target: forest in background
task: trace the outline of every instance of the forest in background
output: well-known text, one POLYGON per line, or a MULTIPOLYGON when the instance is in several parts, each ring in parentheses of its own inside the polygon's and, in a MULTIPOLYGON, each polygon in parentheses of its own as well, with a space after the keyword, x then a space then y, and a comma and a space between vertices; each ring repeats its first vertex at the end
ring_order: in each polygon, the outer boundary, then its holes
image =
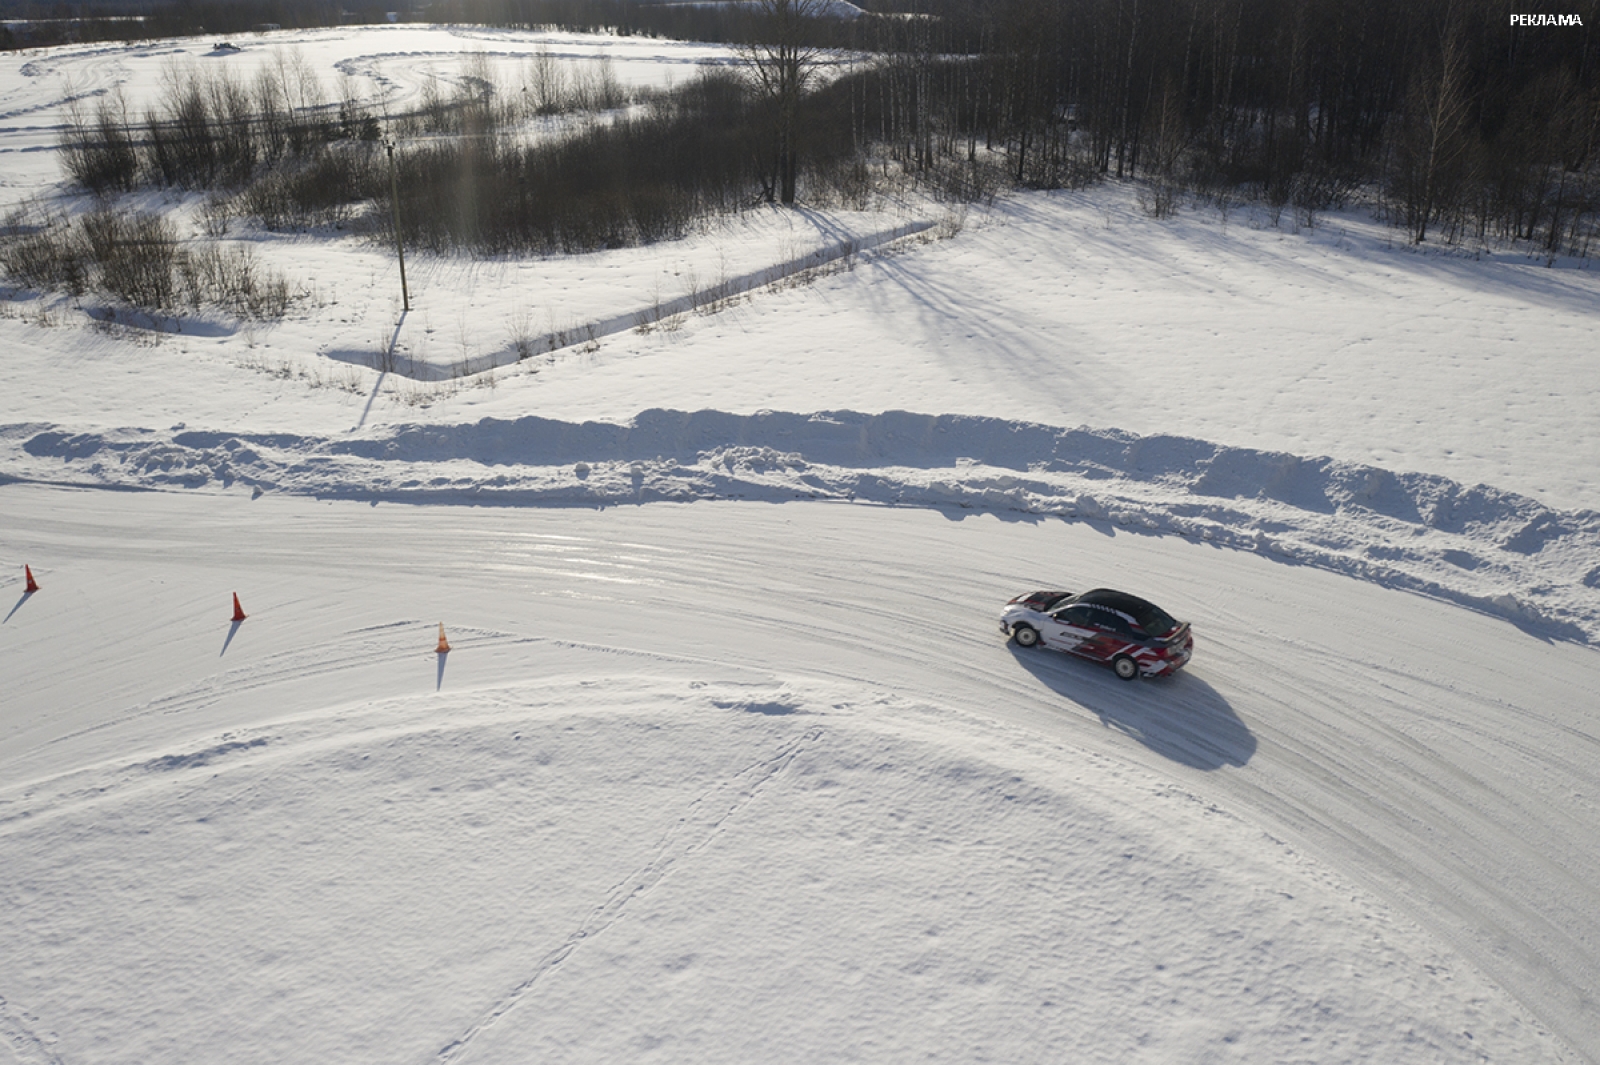
MULTIPOLYGON (((858 18, 822 17, 821 0, 769 0, 743 5, 655 5, 609 0, 443 0, 411 15, 433 21, 727 42, 744 58, 743 76, 711 73, 670 93, 626 95, 612 83, 553 86, 535 61, 519 85, 433 98, 417 115, 387 116, 384 129, 353 100, 328 100, 312 75, 291 63, 247 86, 220 75, 173 80, 173 97, 143 115, 108 97, 75 115, 62 142, 71 178, 100 195, 151 185, 215 191, 219 228, 229 214, 288 229, 350 219, 364 202, 371 225, 388 226, 391 186, 405 203, 445 204, 441 210, 399 212, 404 238, 431 247, 484 253, 578 251, 678 236, 697 216, 769 201, 865 203, 875 190, 914 183, 945 199, 982 200, 1007 187, 1075 188, 1108 178, 1137 180, 1144 209, 1161 217, 1186 204, 1262 204, 1272 220, 1314 226, 1323 210, 1367 202, 1412 242, 1516 241, 1545 253, 1591 256, 1600 230, 1600 78, 1594 41, 1600 0, 1528 5, 1488 0, 992 0, 918 0, 913 11, 873 10, 858 18), (523 143, 514 132, 530 112, 582 112, 595 118, 556 142, 523 143), (1516 26, 1513 14, 1575 15, 1581 26, 1516 26), (381 155, 381 138, 397 143, 395 183, 381 155), (430 133, 426 146, 407 147, 407 133, 430 133)), ((240 32, 261 22, 307 27, 360 16, 346 8, 281 1, 152 6, 140 21, 103 22, 123 35, 240 32)))

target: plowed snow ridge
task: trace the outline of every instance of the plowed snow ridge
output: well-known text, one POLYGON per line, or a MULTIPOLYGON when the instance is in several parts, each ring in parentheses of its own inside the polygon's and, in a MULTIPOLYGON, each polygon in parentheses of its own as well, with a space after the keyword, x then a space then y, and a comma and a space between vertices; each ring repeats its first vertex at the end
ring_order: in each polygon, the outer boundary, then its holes
POLYGON ((239 485, 317 497, 423 503, 593 505, 733 498, 772 501, 805 498, 910 506, 956 506, 1115 524, 1133 531, 1198 538, 1445 599, 1505 618, 1542 636, 1595 644, 1600 638, 1600 512, 1558 510, 1502 489, 1330 459, 1224 446, 1177 436, 1140 436, 1118 430, 1058 427, 1006 419, 901 412, 735 413, 651 409, 624 425, 528 417, 453 425, 409 425, 336 437, 131 429, 79 432, 34 423, 0 427, 0 453, 11 480, 154 488, 226 488, 239 485))

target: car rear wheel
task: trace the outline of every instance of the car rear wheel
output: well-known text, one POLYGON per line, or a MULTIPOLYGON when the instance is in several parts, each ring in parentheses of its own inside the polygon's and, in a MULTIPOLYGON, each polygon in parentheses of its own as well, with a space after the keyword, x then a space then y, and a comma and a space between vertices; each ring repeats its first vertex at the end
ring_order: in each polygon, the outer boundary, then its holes
POLYGON ((1012 637, 1019 646, 1029 648, 1036 646, 1039 641, 1038 631, 1026 624, 1017 624, 1012 631, 1012 637))
POLYGON ((1130 655, 1119 655, 1112 660, 1112 666, 1117 676, 1126 681, 1131 681, 1138 678, 1140 671, 1138 664, 1130 655))

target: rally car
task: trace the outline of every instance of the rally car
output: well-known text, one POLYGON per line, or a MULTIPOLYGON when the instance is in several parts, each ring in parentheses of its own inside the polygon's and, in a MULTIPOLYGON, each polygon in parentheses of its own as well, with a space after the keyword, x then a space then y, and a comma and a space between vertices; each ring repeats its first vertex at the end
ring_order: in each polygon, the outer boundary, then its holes
POLYGON ((1018 596, 1009 601, 1002 613, 999 628, 1021 647, 1042 646, 1110 664, 1119 678, 1130 681, 1142 676, 1169 676, 1189 661, 1194 645, 1189 623, 1180 622, 1142 598, 1109 589, 1096 589, 1078 594, 1060 591, 1040 591, 1018 596))

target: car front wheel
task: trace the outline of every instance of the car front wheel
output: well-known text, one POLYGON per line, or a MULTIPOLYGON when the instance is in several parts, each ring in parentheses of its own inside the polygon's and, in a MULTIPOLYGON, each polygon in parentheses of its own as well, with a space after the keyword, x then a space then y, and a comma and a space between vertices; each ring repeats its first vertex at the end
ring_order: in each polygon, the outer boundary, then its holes
POLYGON ((1026 624, 1018 624, 1013 628, 1012 637, 1019 646, 1029 648, 1036 646, 1039 641, 1038 631, 1026 624))
POLYGON ((1135 680, 1139 675, 1140 671, 1137 661, 1128 655, 1120 655, 1113 659, 1112 666, 1117 676, 1126 681, 1135 680))

